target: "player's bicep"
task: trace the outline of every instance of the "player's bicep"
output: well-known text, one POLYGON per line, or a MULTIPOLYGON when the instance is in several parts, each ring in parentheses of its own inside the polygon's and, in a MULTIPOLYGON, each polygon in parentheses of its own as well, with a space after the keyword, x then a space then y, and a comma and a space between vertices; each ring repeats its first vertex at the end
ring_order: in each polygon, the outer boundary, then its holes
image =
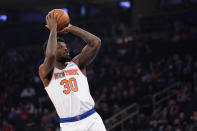
POLYGON ((55 56, 51 57, 45 57, 45 59, 42 65, 40 65, 39 70, 39 74, 41 78, 43 78, 48 77, 46 76, 50 73, 54 66, 55 60, 55 56))

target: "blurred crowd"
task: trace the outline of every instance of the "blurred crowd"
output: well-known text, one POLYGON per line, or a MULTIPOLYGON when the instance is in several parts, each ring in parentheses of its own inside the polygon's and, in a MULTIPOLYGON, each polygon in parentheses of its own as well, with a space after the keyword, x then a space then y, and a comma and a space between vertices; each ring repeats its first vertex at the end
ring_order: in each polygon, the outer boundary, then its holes
MULTIPOLYGON (((100 23, 90 24, 90 31, 97 34, 102 40, 102 46, 98 55, 92 64, 87 67, 87 75, 89 82, 91 94, 95 101, 95 109, 101 116, 105 120, 109 118, 126 107, 134 103, 138 103, 140 111, 138 115, 126 121, 124 125, 126 131, 181 131, 196 130, 197 118, 197 89, 194 76, 197 72, 196 42, 197 40, 197 26, 194 19, 189 22, 184 22, 181 18, 177 16, 178 21, 170 18, 174 15, 166 17, 160 16, 145 18, 141 21, 142 26, 136 33, 137 35, 130 36, 129 29, 125 25, 118 22, 112 25, 104 23, 100 23), (181 85, 171 91, 173 97, 158 106, 154 108, 152 95, 169 87, 178 82, 181 85)), ((52 103, 46 93, 38 75, 38 67, 44 61, 44 56, 41 45, 32 46, 35 44, 30 41, 27 45, 14 48, 9 46, 4 41, 0 41, 0 87, 0 131, 59 131, 59 119, 52 103)), ((72 56, 76 55, 84 45, 77 45, 80 41, 75 39, 72 43, 70 49, 72 56), (80 49, 75 50, 75 47, 80 49)), ((117 127, 115 130, 119 131, 121 127, 117 127)), ((23 39, 27 39, 25 36, 23 39)))
MULTIPOLYGON (((194 86, 194 81, 193 77, 196 72, 197 74, 197 60, 194 52, 187 52, 191 47, 189 45, 177 43, 169 43, 158 45, 160 43, 148 41, 132 40, 128 38, 119 38, 119 39, 108 41, 103 41, 102 47, 98 56, 93 63, 88 68, 87 74, 89 81, 91 93, 96 103, 95 107, 100 116, 105 120, 125 107, 133 103, 138 103, 140 106, 140 114, 135 118, 129 120, 126 125, 126 129, 131 130, 144 130, 159 131, 172 130, 181 131, 186 130, 187 125, 197 123, 197 98, 196 96, 197 90, 194 86), (152 96, 157 92, 177 82, 181 82, 181 86, 174 92, 175 96, 167 103, 161 105, 153 111, 152 104, 152 96), (186 50, 179 51, 180 47, 186 50)), ((10 48, 2 41, 0 44, 1 55, 0 64, 1 81, 0 96, 0 118, 2 131, 13 131, 18 130, 23 131, 48 130, 58 130, 58 124, 59 120, 54 108, 47 95, 38 76, 38 66, 43 60, 43 54, 41 48, 21 48, 14 50, 10 48)))
POLYGON ((132 103, 137 102, 140 106, 140 115, 132 119, 125 125, 128 130, 141 130, 145 131, 149 129, 154 131, 177 130, 179 127, 181 131, 186 130, 186 125, 192 124, 196 123, 197 98, 196 97, 197 90, 194 86, 194 74, 197 73, 197 63, 196 56, 185 52, 182 48, 193 48, 185 44, 177 43, 165 43, 157 41, 156 42, 150 42, 135 41, 131 42, 122 42, 113 46, 110 43, 109 48, 105 46, 104 50, 107 50, 107 54, 101 53, 104 63, 98 59, 96 66, 101 67, 99 77, 97 74, 96 80, 101 80, 95 85, 103 89, 95 91, 95 99, 97 102, 97 108, 104 120, 132 103), (174 97, 168 102, 164 103, 154 110, 152 109, 153 105, 152 96, 157 92, 168 87, 176 82, 180 82, 180 86, 173 91, 174 97), (186 124, 184 126, 181 119, 184 119, 186 124), (179 50, 181 45, 182 51, 179 50), (105 84, 103 87, 103 79, 105 84))

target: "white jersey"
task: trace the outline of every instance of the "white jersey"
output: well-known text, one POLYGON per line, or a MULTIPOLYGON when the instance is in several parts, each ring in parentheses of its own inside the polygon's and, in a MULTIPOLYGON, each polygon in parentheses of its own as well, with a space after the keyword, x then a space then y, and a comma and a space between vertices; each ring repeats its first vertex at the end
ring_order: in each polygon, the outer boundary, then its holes
POLYGON ((93 99, 90 94, 88 82, 87 77, 85 76, 74 62, 69 62, 65 68, 61 70, 55 67, 54 66, 53 74, 51 80, 49 84, 45 89, 47 92, 52 102, 53 103, 60 118, 64 118, 76 116, 84 113, 93 108, 95 104, 93 99))

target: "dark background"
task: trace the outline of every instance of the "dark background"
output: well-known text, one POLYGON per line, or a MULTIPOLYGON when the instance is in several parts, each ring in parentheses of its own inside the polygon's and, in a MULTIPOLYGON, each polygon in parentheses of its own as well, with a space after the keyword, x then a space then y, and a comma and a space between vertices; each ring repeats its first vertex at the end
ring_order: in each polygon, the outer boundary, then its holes
MULTIPOLYGON (((120 5, 121 0, 69 0, 65 1, 61 0, 52 1, 36 0, 1 0, 0 3, 0 94, 0 131, 37 131, 41 130, 52 131, 59 130, 59 121, 53 106, 48 97, 38 76, 38 67, 43 62, 44 58, 42 47, 43 43, 48 39, 49 32, 45 27, 45 16, 51 10, 57 8, 66 8, 71 19, 71 24, 78 26, 100 37, 102 41, 102 46, 98 55, 92 64, 88 66, 87 73, 91 92, 96 104, 95 109, 100 114, 104 121, 133 103, 137 103, 139 107, 139 114, 127 120, 124 124, 124 131, 195 131, 197 119, 197 90, 196 86, 197 60, 196 56, 197 42, 197 0, 134 0, 126 1, 126 7, 120 5), (153 109, 153 97, 156 93, 168 88, 172 85, 177 83, 181 84, 169 92, 174 95, 168 99, 157 107, 153 109)), ((82 40, 71 34, 63 35, 65 39, 72 57, 79 53, 85 44, 82 40)), ((121 131, 120 126, 113 130, 121 131)))

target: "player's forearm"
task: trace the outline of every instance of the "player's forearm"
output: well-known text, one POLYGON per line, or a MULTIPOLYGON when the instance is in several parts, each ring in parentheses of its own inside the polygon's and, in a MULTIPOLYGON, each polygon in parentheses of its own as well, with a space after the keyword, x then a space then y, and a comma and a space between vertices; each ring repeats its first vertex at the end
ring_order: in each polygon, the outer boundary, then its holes
POLYGON ((85 41, 89 46, 93 47, 97 46, 101 44, 101 42, 100 38, 99 38, 96 36, 80 28, 76 26, 71 26, 70 31, 71 33, 79 37, 85 41))
POLYGON ((47 45, 46 52, 46 56, 55 56, 55 54, 57 46, 57 33, 56 29, 52 29, 50 32, 50 33, 47 45))

